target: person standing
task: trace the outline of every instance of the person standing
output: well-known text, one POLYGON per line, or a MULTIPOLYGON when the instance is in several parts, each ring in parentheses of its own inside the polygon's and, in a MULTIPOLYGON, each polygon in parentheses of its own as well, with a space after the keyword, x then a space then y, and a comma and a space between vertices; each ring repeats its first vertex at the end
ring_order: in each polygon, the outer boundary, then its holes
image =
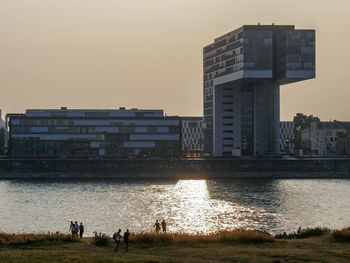
POLYGON ((154 225, 156 233, 158 234, 160 230, 160 223, 158 221, 157 219, 154 225))
POLYGON ((166 223, 164 219, 163 219, 161 223, 162 231, 164 233, 166 233, 166 223))
POLYGON ((117 252, 119 248, 120 244, 121 233, 121 229, 119 229, 117 233, 116 231, 113 236, 114 241, 115 239, 116 246, 115 251, 117 252))
POLYGON ((81 240, 83 237, 84 229, 84 227, 81 221, 79 228, 79 232, 81 240))
POLYGON ((77 221, 75 221, 75 236, 78 237, 79 227, 79 223, 78 225, 77 221))
POLYGON ((75 231, 74 233, 75 229, 75 226, 72 220, 70 226, 69 230, 71 233, 73 237, 75 233, 75 231))
POLYGON ((125 244, 125 250, 126 252, 130 251, 128 249, 129 238, 130 232, 129 234, 129 229, 127 229, 123 236, 123 237, 125 244))
POLYGON ((301 227, 299 227, 297 231, 298 234, 302 232, 301 227))

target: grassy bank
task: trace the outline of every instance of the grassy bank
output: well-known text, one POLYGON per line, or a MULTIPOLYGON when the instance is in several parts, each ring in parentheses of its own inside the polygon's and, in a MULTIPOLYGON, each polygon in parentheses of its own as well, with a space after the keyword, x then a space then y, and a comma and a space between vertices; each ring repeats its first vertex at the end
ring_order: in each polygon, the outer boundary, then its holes
MULTIPOLYGON (((24 242, 4 244, 0 245, 0 262, 99 262, 143 262, 147 263, 168 262, 269 262, 275 263, 280 262, 350 262, 350 243, 348 238, 349 229, 328 232, 316 237, 312 237, 288 239, 277 239, 268 234, 257 231, 245 231, 239 230, 216 233, 209 235, 172 234, 162 235, 157 235, 150 233, 144 233, 132 235, 128 253, 122 244, 118 252, 114 252, 114 244, 110 238, 105 246, 96 246, 94 238, 85 238, 81 240, 73 240, 67 241, 65 237, 49 240, 47 236, 28 243, 24 242)), ((13 240, 19 240, 23 239, 12 235, 13 240)))

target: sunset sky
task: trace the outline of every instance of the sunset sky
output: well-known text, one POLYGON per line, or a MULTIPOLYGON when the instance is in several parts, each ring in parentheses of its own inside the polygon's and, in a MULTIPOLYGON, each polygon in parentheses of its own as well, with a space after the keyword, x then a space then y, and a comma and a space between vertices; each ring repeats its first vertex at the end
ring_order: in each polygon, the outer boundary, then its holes
POLYGON ((143 108, 163 108, 168 115, 202 116, 202 48, 217 37, 245 24, 294 24, 297 29, 316 29, 316 79, 288 85, 281 87, 281 120, 291 120, 295 113, 300 112, 317 115, 323 120, 335 119, 340 120, 350 120, 350 87, 349 83, 350 43, 350 0, 263 0, 123 0, 0 0, 0 107, 4 113, 13 112, 22 112, 27 108, 57 108, 63 106, 70 108, 116 108, 121 106, 143 108))

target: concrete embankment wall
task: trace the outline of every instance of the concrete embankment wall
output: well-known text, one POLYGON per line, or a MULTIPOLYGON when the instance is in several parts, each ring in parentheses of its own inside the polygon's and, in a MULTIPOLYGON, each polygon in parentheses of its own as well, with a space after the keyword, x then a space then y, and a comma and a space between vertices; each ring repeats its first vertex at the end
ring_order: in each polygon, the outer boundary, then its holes
POLYGON ((0 179, 51 178, 213 178, 236 177, 257 177, 280 178, 350 178, 350 159, 248 159, 217 159, 195 160, 123 160, 119 159, 89 160, 78 160, 74 159, 66 160, 42 159, 0 159, 0 179))

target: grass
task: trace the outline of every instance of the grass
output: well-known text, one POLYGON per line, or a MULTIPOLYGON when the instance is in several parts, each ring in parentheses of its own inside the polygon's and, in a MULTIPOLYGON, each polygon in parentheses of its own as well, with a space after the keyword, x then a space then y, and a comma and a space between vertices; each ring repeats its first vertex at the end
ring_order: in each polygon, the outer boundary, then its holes
POLYGON ((71 242, 79 242, 78 238, 71 235, 57 233, 53 234, 49 233, 45 234, 33 234, 29 233, 19 234, 9 234, 0 232, 0 246, 7 246, 22 245, 40 243, 44 243, 71 242))
POLYGON ((96 246, 94 238, 84 238, 80 243, 75 239, 69 239, 70 235, 50 234, 22 234, 18 235, 12 234, 0 234, 1 240, 7 240, 0 247, 0 263, 26 262, 30 263, 55 262, 69 262, 84 263, 88 262, 149 263, 174 262, 180 263, 203 262, 211 262, 215 263, 224 262, 253 262, 274 263, 291 262, 295 263, 304 262, 327 262, 331 263, 342 262, 350 262, 350 227, 341 230, 329 232, 320 236, 312 236, 319 232, 318 230, 308 231, 310 237, 289 239, 277 239, 266 233, 252 230, 246 231, 242 230, 226 231, 209 234, 198 234, 194 235, 180 233, 168 234, 140 233, 130 235, 129 253, 124 251, 123 239, 119 252, 114 252, 114 244, 111 238, 107 238, 107 246, 96 246))
POLYGON ((307 228, 302 231, 299 233, 295 233, 295 232, 284 235, 283 234, 279 234, 275 236, 278 239, 302 239, 306 238, 323 236, 328 234, 332 231, 331 230, 327 228, 316 227, 314 228, 307 228))
POLYGON ((350 242, 350 227, 348 227, 341 230, 336 230, 331 233, 331 240, 335 241, 336 242, 350 242))
POLYGON ((98 234, 95 230, 93 238, 94 242, 97 246, 107 246, 110 240, 110 237, 109 237, 104 233, 99 232, 98 234))
POLYGON ((0 263, 5 263, 25 262, 29 263, 58 262, 71 262, 80 263, 95 262, 142 263, 160 263, 164 262, 187 263, 195 263, 202 262, 206 263, 233 262, 244 262, 251 263, 255 262, 270 263, 278 263, 287 262, 291 263, 308 262, 327 262, 332 263, 345 262, 349 262, 350 254, 350 243, 329 242, 325 239, 321 237, 303 239, 277 240, 275 242, 253 243, 221 242, 185 243, 157 245, 148 243, 131 243, 129 247, 129 252, 125 252, 123 242, 118 252, 114 252, 114 244, 111 242, 105 247, 94 246, 93 238, 84 238, 82 242, 72 243, 63 243, 53 246, 48 246, 44 244, 40 246, 27 245, 24 247, 12 247, 10 246, 0 247, 0 263))
POLYGON ((131 242, 135 243, 172 244, 202 243, 215 242, 229 242, 250 243, 254 243, 273 242, 275 238, 268 233, 255 230, 246 230, 236 229, 238 230, 226 231, 222 231, 209 234, 197 234, 175 233, 160 234, 150 233, 141 233, 133 235, 131 242))

